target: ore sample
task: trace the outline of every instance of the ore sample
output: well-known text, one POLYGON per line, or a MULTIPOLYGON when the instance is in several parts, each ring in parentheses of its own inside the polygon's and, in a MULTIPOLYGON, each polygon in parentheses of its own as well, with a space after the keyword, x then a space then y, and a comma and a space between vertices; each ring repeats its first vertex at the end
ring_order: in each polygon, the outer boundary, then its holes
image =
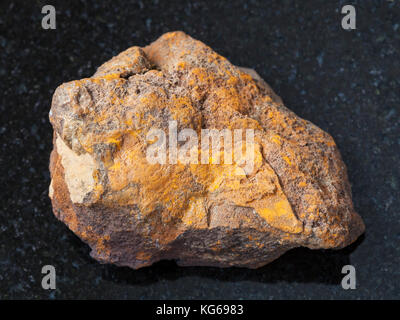
MULTIPOLYGON (((54 93, 49 119, 54 129, 53 148, 50 161, 51 183, 49 192, 55 216, 92 248, 91 256, 99 261, 138 269, 163 259, 174 259, 180 265, 258 268, 272 261, 291 248, 302 246, 313 249, 326 248, 342 248, 355 241, 365 228, 360 216, 354 211, 346 169, 334 140, 330 135, 308 121, 300 118, 284 106, 282 101, 255 71, 235 66, 203 43, 181 32, 170 32, 146 47, 131 47, 102 65, 92 77, 64 83, 54 93), (194 150, 198 163, 180 161, 152 164, 147 157, 148 148, 158 141, 150 141, 147 136, 152 129, 163 130, 168 145, 166 157, 171 160, 171 123, 176 124, 176 132, 189 129, 201 136, 202 130, 253 131, 254 138, 242 144, 246 150, 253 150, 251 167, 245 166, 243 161, 201 163, 200 148, 194 150)), ((182 147, 182 142, 177 142, 176 148, 182 147)))

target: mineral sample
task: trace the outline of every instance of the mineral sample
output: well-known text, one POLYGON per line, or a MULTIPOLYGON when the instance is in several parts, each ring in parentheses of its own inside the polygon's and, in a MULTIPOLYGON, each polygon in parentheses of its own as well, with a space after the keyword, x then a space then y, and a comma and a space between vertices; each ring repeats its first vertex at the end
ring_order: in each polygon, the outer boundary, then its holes
POLYGON ((162 259, 174 259, 180 265, 260 267, 275 259, 291 248, 302 246, 310 248, 341 248, 353 242, 364 230, 364 224, 353 208, 346 168, 332 137, 311 123, 298 117, 284 106, 281 100, 253 70, 236 67, 209 47, 182 32, 170 32, 146 47, 131 47, 102 65, 92 77, 64 83, 55 90, 50 111, 50 120, 54 129, 53 148, 50 161, 51 183, 49 192, 55 215, 92 248, 91 255, 99 261, 138 269, 162 259), (224 156, 230 150, 228 140, 224 140, 224 145, 211 155, 200 148, 202 133, 211 131, 228 133, 241 138, 250 131, 249 139, 238 146, 239 156, 225 162, 224 156), (182 133, 198 134, 199 140, 187 145, 182 133), (149 132, 155 129, 167 133, 149 140, 149 132), (184 145, 192 157, 176 156, 184 145), (148 157, 149 148, 157 146, 155 161, 148 157), (171 139, 178 132, 178 141, 171 139))

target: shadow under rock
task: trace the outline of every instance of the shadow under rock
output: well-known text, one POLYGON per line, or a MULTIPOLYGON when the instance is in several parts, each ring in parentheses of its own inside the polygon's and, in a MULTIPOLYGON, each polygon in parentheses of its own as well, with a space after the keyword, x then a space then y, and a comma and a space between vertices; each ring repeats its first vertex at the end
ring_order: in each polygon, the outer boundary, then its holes
POLYGON ((296 248, 289 251, 276 260, 265 266, 257 269, 236 268, 236 267, 227 268, 205 267, 178 267, 174 261, 161 261, 156 263, 151 266, 136 270, 131 269, 127 267, 119 267, 111 265, 105 265, 102 276, 104 280, 111 281, 116 283, 132 285, 145 285, 162 280, 175 280, 182 277, 204 277, 216 279, 222 281, 250 281, 266 283, 275 283, 283 281, 289 282, 312 283, 319 283, 339 285, 344 275, 341 272, 343 266, 350 264, 350 254, 364 241, 365 235, 362 235, 358 240, 351 245, 343 249, 337 250, 313 250, 306 248, 296 248))

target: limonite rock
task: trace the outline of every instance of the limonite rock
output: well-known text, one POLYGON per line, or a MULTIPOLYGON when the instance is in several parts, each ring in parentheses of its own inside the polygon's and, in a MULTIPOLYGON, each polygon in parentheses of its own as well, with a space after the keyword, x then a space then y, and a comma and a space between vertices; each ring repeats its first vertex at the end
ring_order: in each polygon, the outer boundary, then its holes
MULTIPOLYGON (((209 47, 182 32, 170 32, 146 47, 131 47, 102 65, 92 77, 64 83, 55 90, 49 118, 54 129, 53 149, 50 160, 51 182, 49 192, 55 216, 92 248, 91 255, 99 261, 138 269, 163 259, 174 259, 180 265, 258 268, 270 262, 292 248, 302 246, 310 248, 341 248, 353 242, 364 230, 364 224, 353 208, 346 168, 332 137, 311 123, 298 117, 283 105, 282 101, 253 70, 236 67, 209 47), (171 159, 184 142, 171 140, 171 123, 176 125, 176 132, 191 129, 200 137, 203 130, 251 130, 254 138, 243 143, 241 149, 253 150, 251 167, 244 167, 244 161, 218 162, 211 156, 208 164, 200 161, 200 149, 193 143, 188 149, 197 161, 187 162, 178 157, 178 161, 150 162, 147 150, 156 143, 167 151, 166 158, 171 159), (167 133, 164 138, 148 139, 149 132, 154 128, 167 133)), ((219 150, 221 155, 230 150, 225 146, 219 150)))

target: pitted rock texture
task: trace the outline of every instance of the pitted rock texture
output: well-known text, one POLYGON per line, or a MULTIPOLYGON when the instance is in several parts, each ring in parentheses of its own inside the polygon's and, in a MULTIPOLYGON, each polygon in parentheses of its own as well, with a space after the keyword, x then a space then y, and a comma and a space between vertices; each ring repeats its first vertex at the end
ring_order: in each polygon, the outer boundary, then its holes
POLYGON ((51 183, 49 192, 55 215, 92 248, 91 255, 98 261, 136 268, 147 266, 161 259, 175 259, 179 265, 236 266, 255 268, 265 265, 291 248, 302 246, 313 248, 341 248, 353 242, 364 230, 364 224, 353 208, 346 168, 332 137, 311 123, 298 117, 284 106, 281 100, 253 70, 237 67, 202 43, 181 32, 170 32, 145 48, 131 47, 102 65, 92 77, 62 84, 54 93, 49 119, 54 129, 54 148, 50 158, 51 183), (178 131, 189 128, 200 134, 201 129, 254 129, 254 168, 246 171, 240 163, 226 164, 151 164, 146 158, 146 150, 153 142, 145 138, 151 128, 157 128, 167 132, 171 120, 177 121, 178 131))

